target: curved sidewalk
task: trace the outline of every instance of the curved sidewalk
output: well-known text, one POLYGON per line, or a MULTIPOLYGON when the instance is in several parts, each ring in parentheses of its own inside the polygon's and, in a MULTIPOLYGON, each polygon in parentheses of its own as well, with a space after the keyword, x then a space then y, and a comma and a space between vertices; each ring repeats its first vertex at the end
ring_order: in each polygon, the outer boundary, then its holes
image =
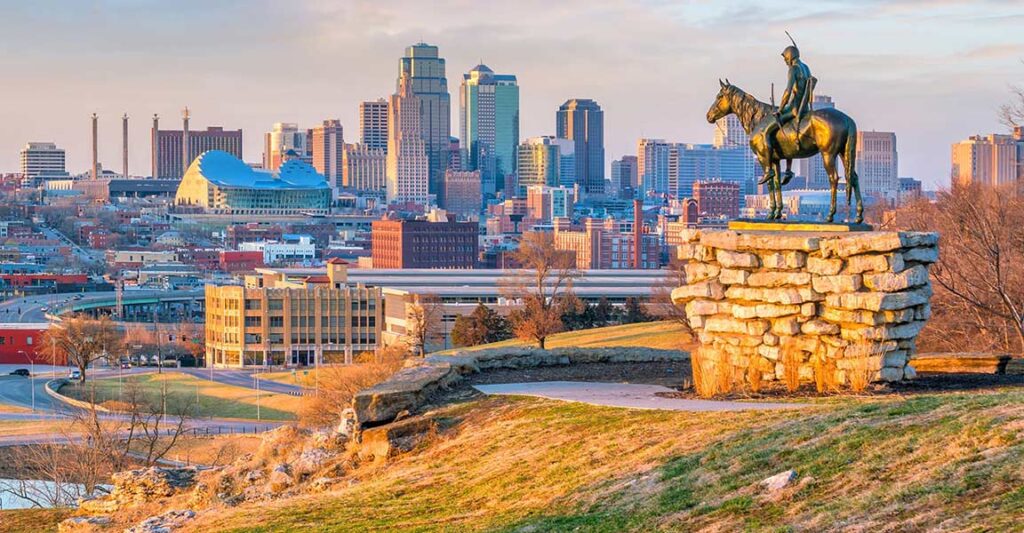
POLYGON ((803 404, 786 403, 720 401, 672 398, 656 396, 657 393, 671 393, 677 391, 660 385, 555 381, 544 382, 480 385, 473 387, 486 395, 507 395, 530 396, 558 400, 578 402, 601 406, 641 409, 653 409, 698 412, 791 409, 807 407, 803 404))

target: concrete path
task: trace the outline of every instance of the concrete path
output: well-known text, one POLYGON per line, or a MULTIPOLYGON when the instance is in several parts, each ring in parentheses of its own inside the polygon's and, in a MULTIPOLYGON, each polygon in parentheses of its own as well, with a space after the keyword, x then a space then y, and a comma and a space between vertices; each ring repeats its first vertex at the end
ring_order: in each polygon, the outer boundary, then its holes
POLYGON ((670 393, 675 391, 661 385, 554 381, 545 382, 481 385, 473 386, 486 395, 515 395, 539 397, 559 400, 580 402, 594 405, 641 409, 653 409, 700 412, 788 409, 805 407, 801 404, 700 400, 658 397, 655 393, 670 393))

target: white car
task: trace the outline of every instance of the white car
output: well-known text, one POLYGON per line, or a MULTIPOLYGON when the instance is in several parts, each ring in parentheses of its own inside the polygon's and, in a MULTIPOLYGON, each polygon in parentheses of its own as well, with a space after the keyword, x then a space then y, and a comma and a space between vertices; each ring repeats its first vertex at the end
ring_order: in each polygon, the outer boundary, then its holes
POLYGON ((70 371, 68 377, 69 379, 76 380, 81 379, 81 374, 80 370, 75 369, 70 371))

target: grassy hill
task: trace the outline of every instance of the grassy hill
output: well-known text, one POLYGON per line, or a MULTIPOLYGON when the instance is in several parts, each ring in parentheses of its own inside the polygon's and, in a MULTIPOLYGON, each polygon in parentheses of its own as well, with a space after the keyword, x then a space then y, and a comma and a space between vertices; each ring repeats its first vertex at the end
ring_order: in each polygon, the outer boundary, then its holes
POLYGON ((828 399, 798 411, 705 414, 617 409, 536 399, 491 397, 443 408, 439 414, 454 425, 430 443, 381 467, 364 466, 352 473, 353 482, 340 490, 201 514, 190 531, 553 531, 834 530, 1019 530, 1024 504, 1024 390, 877 398, 828 399), (756 487, 759 481, 786 469, 797 470, 799 481, 771 498, 756 487))
MULTIPOLYGON (((688 340, 681 325, 675 322, 660 321, 603 327, 555 334, 547 339, 547 348, 571 347, 589 348, 608 347, 643 347, 659 349, 687 349, 688 340)), ((506 346, 518 346, 529 344, 516 338, 502 342, 456 349, 462 351, 471 351, 506 346)), ((439 353, 449 353, 456 350, 447 350, 439 353)))

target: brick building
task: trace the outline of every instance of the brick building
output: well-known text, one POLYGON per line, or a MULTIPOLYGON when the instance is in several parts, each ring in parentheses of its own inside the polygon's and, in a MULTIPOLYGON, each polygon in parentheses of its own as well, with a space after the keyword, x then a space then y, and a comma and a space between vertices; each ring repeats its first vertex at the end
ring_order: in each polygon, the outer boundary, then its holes
POLYGON ((693 184, 693 196, 697 203, 701 216, 724 216, 728 218, 738 218, 740 206, 740 187, 738 183, 714 181, 698 181, 693 184))
POLYGON ((443 269, 474 268, 478 251, 478 224, 474 222, 461 222, 421 220, 379 220, 372 223, 372 260, 374 268, 439 268, 443 269))

